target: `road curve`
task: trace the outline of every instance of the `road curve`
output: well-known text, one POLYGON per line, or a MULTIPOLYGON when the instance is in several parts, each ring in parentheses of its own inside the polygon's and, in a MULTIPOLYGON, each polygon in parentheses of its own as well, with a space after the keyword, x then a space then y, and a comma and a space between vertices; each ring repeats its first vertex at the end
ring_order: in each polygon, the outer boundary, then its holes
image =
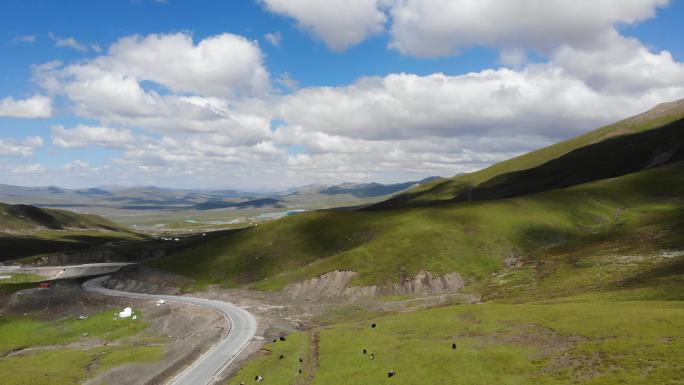
POLYGON ((148 294, 119 291, 103 288, 102 283, 110 277, 104 276, 87 281, 82 286, 84 290, 111 296, 151 300, 157 300, 162 299, 169 302, 188 304, 208 308, 219 312, 229 321, 230 327, 227 336, 215 345, 181 373, 168 383, 170 385, 209 385, 214 383, 218 374, 228 365, 232 362, 255 335, 257 326, 255 318, 248 312, 231 304, 219 301, 192 297, 148 294))

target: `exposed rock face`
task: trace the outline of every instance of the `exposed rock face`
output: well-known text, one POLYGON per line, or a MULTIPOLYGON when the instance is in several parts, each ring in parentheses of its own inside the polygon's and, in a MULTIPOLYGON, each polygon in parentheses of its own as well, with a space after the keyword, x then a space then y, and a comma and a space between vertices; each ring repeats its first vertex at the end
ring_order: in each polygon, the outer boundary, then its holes
POLYGON ((420 271, 415 277, 406 279, 399 283, 387 285, 378 285, 355 287, 347 287, 348 282, 359 273, 351 271, 342 271, 336 270, 308 280, 286 286, 283 292, 286 296, 293 299, 324 298, 335 298, 353 300, 378 296, 393 295, 430 294, 436 293, 455 292, 464 287, 464 282, 459 273, 449 273, 442 276, 434 275, 427 271, 420 271))

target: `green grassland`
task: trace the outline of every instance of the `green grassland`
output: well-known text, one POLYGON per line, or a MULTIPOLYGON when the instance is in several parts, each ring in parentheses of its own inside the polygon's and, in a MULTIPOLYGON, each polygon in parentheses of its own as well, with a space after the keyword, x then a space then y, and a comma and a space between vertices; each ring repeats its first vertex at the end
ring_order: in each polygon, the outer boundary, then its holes
POLYGON ((264 381, 269 384, 282 385, 292 384, 305 380, 314 373, 315 368, 312 364, 311 346, 312 342, 312 335, 306 331, 289 335, 285 341, 278 341, 268 344, 263 348, 259 358, 240 369, 233 377, 229 383, 231 385, 254 382, 254 378, 259 375, 264 376, 264 381))
POLYGON ((116 231, 124 230, 120 226, 102 217, 89 214, 82 214, 64 210, 48 209, 44 209, 28 205, 11 205, 0 203, 0 230, 7 232, 18 232, 27 231, 31 232, 40 228, 56 230, 71 229, 83 229, 90 230, 94 229, 116 231))
POLYGON ((66 252, 75 252, 102 245, 111 242, 144 240, 144 235, 126 231, 77 230, 39 230, 28 234, 4 233, 0 232, 0 261, 7 260, 12 260, 41 255, 66 252))
POLYGON ((111 242, 138 240, 143 239, 144 236, 99 216, 87 214, 81 214, 64 210, 44 209, 26 205, 9 205, 0 203, 0 261, 7 260, 13 260, 36 255, 81 250, 111 242))
MULTIPOLYGON (((257 373, 276 384, 296 384, 305 383, 330 385, 415 384, 516 384, 681 384, 684 377, 684 305, 680 302, 584 302, 508 305, 504 304, 462 305, 398 314, 385 315, 327 326, 320 330, 320 340, 316 341, 319 357, 311 380, 304 382, 298 377, 294 357, 284 365, 273 354, 257 358, 242 369, 230 384, 236 384, 257 373), (396 376, 388 379, 387 374, 391 370, 396 371, 396 376), (370 328, 371 323, 377 323, 377 328, 370 328)), ((307 353, 297 340, 291 341, 279 342, 272 348, 288 352, 307 353)))
MULTIPOLYGON (((279 289, 287 284, 337 269, 352 270, 361 273, 353 283, 357 285, 392 283, 425 269, 436 273, 459 272, 471 282, 479 282, 502 269, 504 257, 512 254, 522 256, 531 262, 570 258, 573 250, 588 252, 580 258, 593 258, 627 252, 651 253, 684 247, 684 236, 680 230, 684 209, 684 164, 674 165, 573 187, 509 199, 410 209, 349 212, 313 212, 283 219, 232 233, 216 240, 154 263, 159 267, 193 278, 200 284, 215 283, 231 286, 250 284, 258 289, 279 289)), ((646 260, 645 264, 655 268, 661 260, 646 260)))
POLYGON ((3 316, 0 320, 0 369, 3 384, 11 385, 40 383, 61 384, 80 384, 86 379, 113 367, 132 362, 141 363, 159 360, 164 356, 163 347, 158 344, 146 345, 144 341, 152 342, 153 336, 140 336, 147 327, 138 311, 138 320, 125 319, 114 321, 115 311, 106 311, 91 316, 85 320, 69 319, 54 321, 42 321, 30 316, 3 316), (86 343, 94 340, 99 342, 86 347, 69 346, 70 343, 86 343), (118 342, 107 347, 113 341, 118 342))

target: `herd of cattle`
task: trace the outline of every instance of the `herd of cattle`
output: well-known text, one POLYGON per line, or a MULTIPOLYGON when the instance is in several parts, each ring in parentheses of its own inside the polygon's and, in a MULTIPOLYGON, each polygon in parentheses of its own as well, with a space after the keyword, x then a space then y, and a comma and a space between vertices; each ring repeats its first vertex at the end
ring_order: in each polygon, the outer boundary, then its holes
MULTIPOLYGON (((396 370, 389 370, 386 377, 391 378, 396 375, 396 370)), ((264 377, 262 375, 258 375, 253 379, 259 383, 264 381, 264 377)), ((370 352, 369 356, 370 360, 375 360, 375 354, 370 352)), ((453 350, 457 349, 457 344, 453 342, 451 346, 453 350)), ((372 323, 370 328, 374 329, 377 327, 377 323, 372 323)), ((363 355, 365 355, 368 353, 366 348, 362 348, 363 355)), ((285 337, 281 336, 279 341, 286 341, 285 337)), ((279 359, 284 359, 284 355, 280 354, 279 359)), ((304 362, 300 356, 299 361, 300 364, 304 362)), ((302 368, 299 369, 299 374, 302 374, 302 368)), ((275 339, 274 338, 273 343, 275 343, 279 340, 275 339)), ((245 385, 242 381, 239 385, 245 385)))

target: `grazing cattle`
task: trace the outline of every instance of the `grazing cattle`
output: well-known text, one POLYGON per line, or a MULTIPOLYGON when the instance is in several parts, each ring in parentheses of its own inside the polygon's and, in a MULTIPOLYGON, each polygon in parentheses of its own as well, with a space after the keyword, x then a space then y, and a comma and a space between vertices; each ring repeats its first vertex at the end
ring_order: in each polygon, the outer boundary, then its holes
POLYGON ((456 349, 457 347, 455 343, 452 343, 452 349, 456 349))
POLYGON ((370 356, 370 360, 374 360, 374 354, 371 353, 370 356))
POLYGON ((277 341, 277 339, 275 339, 274 338, 273 343, 276 343, 277 341))
POLYGON ((302 374, 302 369, 299 369, 299 374, 302 374))
POLYGON ((301 363, 303 363, 303 360, 300 356, 299 361, 301 363))
POLYGON ((279 359, 283 359, 284 357, 284 355, 280 355, 279 359))
POLYGON ((280 337, 280 341, 286 341, 286 338, 282 336, 280 337))
POLYGON ((259 375, 258 374, 255 378, 255 381, 258 382, 262 382, 264 380, 263 376, 259 375))
POLYGON ((368 352, 367 351, 366 349, 363 349, 363 353, 364 355, 368 352))
POLYGON ((388 378, 394 377, 393 376, 397 373, 394 370, 392 370, 388 372, 388 378))
POLYGON ((377 325, 374 323, 370 326, 373 328, 376 328, 377 325))

